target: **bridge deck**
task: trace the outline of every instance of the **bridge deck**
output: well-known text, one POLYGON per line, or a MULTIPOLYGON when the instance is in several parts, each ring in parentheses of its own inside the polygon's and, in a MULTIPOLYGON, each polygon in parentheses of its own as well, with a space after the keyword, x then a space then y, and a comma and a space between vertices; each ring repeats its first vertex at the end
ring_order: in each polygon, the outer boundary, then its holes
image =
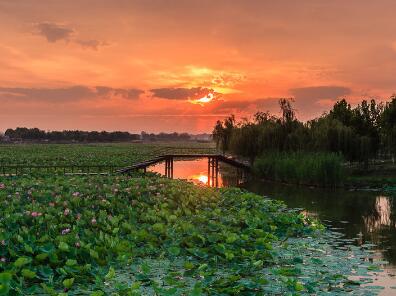
POLYGON ((167 159, 182 158, 186 159, 187 158, 193 159, 200 158, 215 158, 222 162, 232 165, 232 166, 249 170, 251 168, 249 164, 220 154, 207 154, 170 154, 159 156, 155 158, 137 163, 119 170, 120 173, 125 173, 134 170, 140 169, 144 169, 150 166, 164 161, 167 159))

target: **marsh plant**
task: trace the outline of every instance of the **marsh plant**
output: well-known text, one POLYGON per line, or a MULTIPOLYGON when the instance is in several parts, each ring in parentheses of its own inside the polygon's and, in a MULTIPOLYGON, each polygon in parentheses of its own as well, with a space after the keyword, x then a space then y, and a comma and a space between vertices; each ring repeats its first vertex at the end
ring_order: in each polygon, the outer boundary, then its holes
POLYGON ((310 153, 300 152, 284 153, 272 153, 266 154, 258 158, 255 163, 254 169, 257 174, 271 180, 307 185, 312 185, 324 187, 336 187, 342 185, 345 175, 343 164, 343 159, 340 155, 333 153, 310 153))

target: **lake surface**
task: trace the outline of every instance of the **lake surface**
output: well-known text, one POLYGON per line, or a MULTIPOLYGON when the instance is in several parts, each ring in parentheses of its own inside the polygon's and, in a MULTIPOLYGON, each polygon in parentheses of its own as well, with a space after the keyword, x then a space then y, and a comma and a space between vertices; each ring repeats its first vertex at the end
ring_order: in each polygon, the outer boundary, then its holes
MULTIPOLYGON (((274 199, 283 200, 290 208, 303 208, 306 215, 318 218, 330 229, 344 234, 347 239, 353 239, 356 245, 371 243, 376 244, 373 249, 376 260, 383 260, 389 262, 383 266, 384 271, 376 275, 374 285, 385 286, 380 295, 396 295, 396 290, 390 287, 396 287, 396 197, 388 196, 379 192, 365 191, 328 190, 254 180, 250 180, 244 183, 242 187, 252 192, 274 199)), ((191 161, 174 161, 174 178, 186 179, 202 185, 208 184, 208 159, 198 159, 191 161)), ((219 187, 238 185, 241 181, 236 169, 224 164, 220 164, 219 179, 219 187)), ((150 168, 150 171, 164 174, 165 170, 164 164, 159 164, 150 168)))

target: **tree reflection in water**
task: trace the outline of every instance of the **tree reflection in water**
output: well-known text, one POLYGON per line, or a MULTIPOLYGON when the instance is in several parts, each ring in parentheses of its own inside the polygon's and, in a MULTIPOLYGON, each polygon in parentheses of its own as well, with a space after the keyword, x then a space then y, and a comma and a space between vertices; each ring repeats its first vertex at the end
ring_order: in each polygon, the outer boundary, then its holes
POLYGON ((283 184, 259 181, 252 181, 245 185, 248 190, 276 199, 280 199, 286 202, 288 206, 296 208, 304 208, 309 215, 317 217, 330 227, 345 234, 346 238, 355 239, 358 245, 371 242, 378 246, 374 249, 386 260, 390 262, 391 266, 396 267, 396 203, 394 197, 387 196, 374 192, 335 190, 326 190, 314 188, 309 188, 283 184))
POLYGON ((395 228, 395 222, 392 218, 392 198, 385 196, 377 196, 375 200, 375 205, 371 214, 367 216, 363 216, 364 224, 365 222, 367 232, 371 233, 379 231, 382 227, 390 227, 395 228))

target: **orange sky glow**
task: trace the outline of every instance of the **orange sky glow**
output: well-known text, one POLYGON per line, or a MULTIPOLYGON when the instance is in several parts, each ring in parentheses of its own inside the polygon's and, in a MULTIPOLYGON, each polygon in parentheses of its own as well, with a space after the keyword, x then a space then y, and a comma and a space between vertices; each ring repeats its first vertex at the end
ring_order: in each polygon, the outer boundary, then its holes
POLYGON ((396 63, 396 20, 393 15, 396 8, 395 1, 336 0, 332 1, 200 0, 81 0, 77 1, 29 0, 0 0, 0 127, 0 131, 18 126, 37 127, 46 130, 78 129, 83 130, 123 130, 133 132, 210 132, 216 121, 232 113, 239 118, 252 116, 258 110, 278 113, 277 101, 283 97, 294 97, 298 118, 307 120, 326 112, 338 98, 346 98, 355 103, 364 98, 388 99, 395 91, 396 63))

